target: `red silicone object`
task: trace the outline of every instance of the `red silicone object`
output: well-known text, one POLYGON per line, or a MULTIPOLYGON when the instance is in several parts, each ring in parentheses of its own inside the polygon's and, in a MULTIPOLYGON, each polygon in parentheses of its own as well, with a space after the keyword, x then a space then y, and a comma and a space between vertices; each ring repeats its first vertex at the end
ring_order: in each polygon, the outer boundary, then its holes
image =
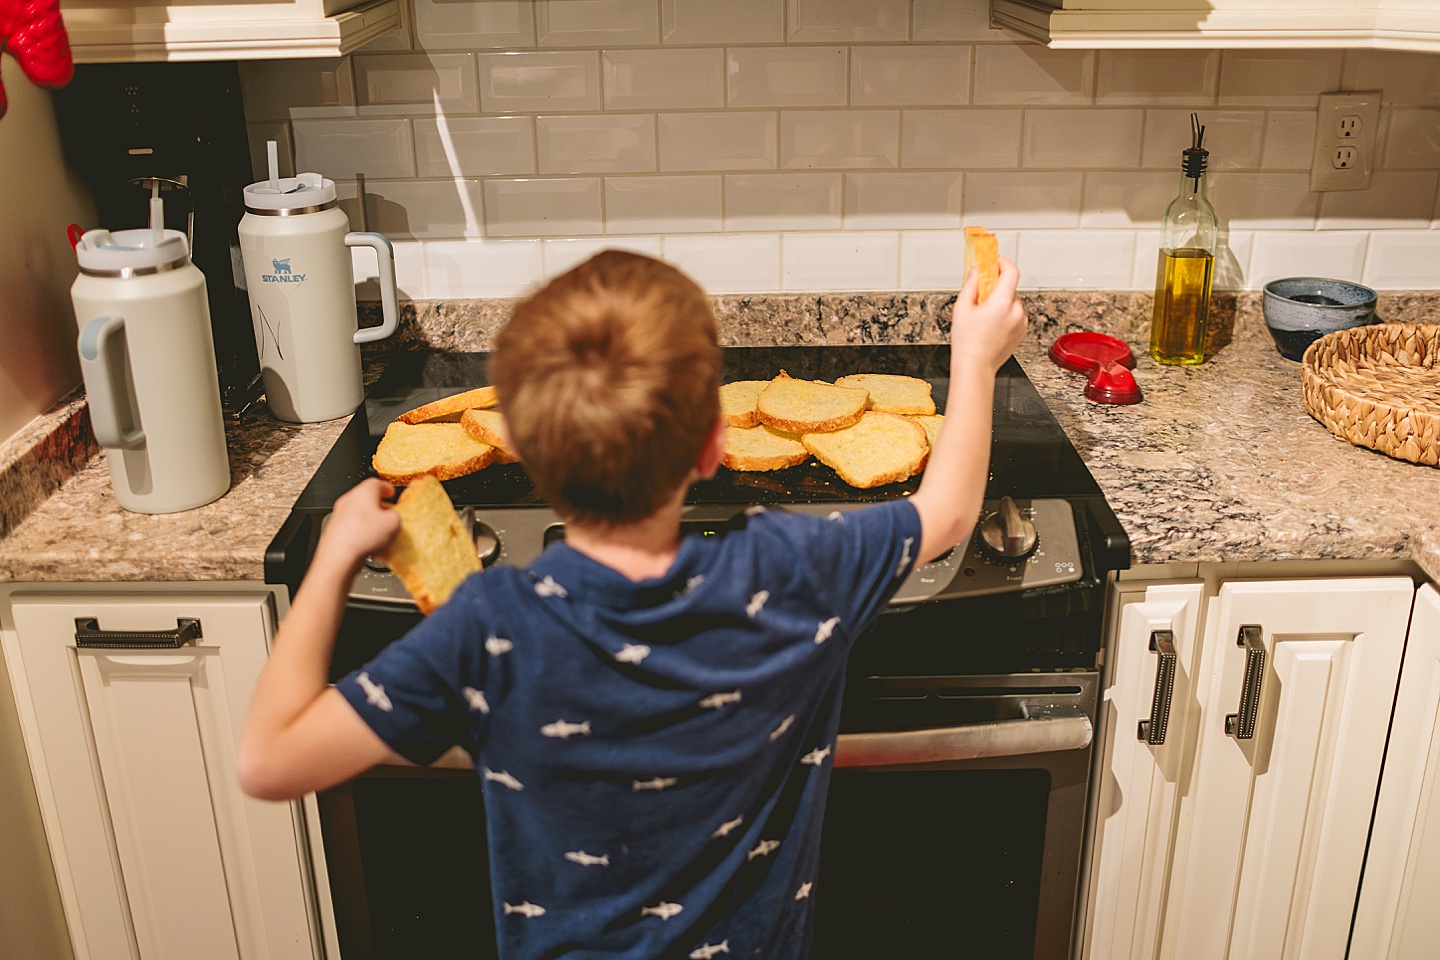
POLYGON ((1050 349, 1049 356, 1057 365, 1076 372, 1090 374, 1106 363, 1117 363, 1124 367, 1133 368, 1135 362, 1129 346, 1123 341, 1111 336, 1089 331, 1066 333, 1056 340, 1050 349))
POLYGON ((1083 394, 1089 399, 1099 403, 1120 405, 1138 403, 1141 399, 1141 392, 1130 370, 1115 362, 1108 362, 1098 367, 1088 381, 1083 394))
MULTIPOLYGON (((15 56, 25 75, 35 84, 52 89, 66 85, 72 77, 74 68, 68 40, 59 9, 59 0, 0 0, 0 48, 15 56)), ((0 90, 0 117, 4 114, 6 105, 2 87, 0 90)))

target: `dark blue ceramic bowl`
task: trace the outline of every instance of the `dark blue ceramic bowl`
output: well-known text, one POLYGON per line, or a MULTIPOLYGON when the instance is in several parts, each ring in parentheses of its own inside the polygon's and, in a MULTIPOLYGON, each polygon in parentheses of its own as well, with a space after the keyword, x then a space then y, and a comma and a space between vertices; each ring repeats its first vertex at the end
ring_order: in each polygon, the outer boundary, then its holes
POLYGON ((1287 278, 1272 281, 1263 287, 1262 310, 1267 327, 1281 355, 1293 361, 1300 361, 1307 347, 1318 338, 1334 331, 1373 323, 1377 293, 1368 287, 1346 281, 1318 278, 1287 278))

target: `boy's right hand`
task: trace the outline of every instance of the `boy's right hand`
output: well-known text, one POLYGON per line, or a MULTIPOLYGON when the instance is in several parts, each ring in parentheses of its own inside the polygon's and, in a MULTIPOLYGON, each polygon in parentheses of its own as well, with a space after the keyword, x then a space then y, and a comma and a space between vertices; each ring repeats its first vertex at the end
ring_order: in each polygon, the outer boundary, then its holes
POLYGON ((400 517, 386 501, 394 496, 395 488, 388 482, 373 477, 365 480, 337 499, 317 550, 345 565, 357 565, 367 556, 381 552, 392 543, 400 528, 400 517))
POLYGON ((997 371, 1013 353, 1025 336, 1027 323, 1023 307, 1015 294, 1020 274, 1013 262, 1002 256, 999 260, 999 278, 989 296, 981 303, 977 303, 978 273, 972 269, 958 295, 952 314, 951 353, 952 366, 958 362, 970 361, 991 372, 997 371))

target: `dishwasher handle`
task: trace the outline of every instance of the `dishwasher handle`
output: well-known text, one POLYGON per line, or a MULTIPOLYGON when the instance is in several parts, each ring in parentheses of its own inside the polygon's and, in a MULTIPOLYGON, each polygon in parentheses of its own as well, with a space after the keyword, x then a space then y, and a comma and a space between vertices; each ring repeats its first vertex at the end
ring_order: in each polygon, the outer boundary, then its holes
POLYGON ((1078 710, 1071 709, 1025 719, 977 723, 954 727, 897 732, 844 734, 838 738, 834 761, 836 768, 873 767, 940 763, 991 757, 1014 757, 1084 748, 1092 745, 1094 728, 1090 718, 1078 710))

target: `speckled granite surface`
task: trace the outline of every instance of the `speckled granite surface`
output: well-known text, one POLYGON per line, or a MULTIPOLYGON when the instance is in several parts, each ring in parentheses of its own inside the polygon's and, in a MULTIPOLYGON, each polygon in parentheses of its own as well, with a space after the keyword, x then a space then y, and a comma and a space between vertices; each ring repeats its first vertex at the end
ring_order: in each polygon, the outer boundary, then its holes
MULTIPOLYGON (((1194 369, 1160 368, 1145 356, 1151 298, 1143 293, 1027 293, 1032 332, 1017 356, 1099 481, 1133 540, 1135 563, 1411 558, 1440 580, 1440 473, 1348 445, 1328 434, 1301 406, 1298 366, 1278 357, 1262 325, 1258 294, 1216 295, 1212 361, 1194 369), (1083 377, 1057 369, 1044 355, 1055 336, 1072 329, 1097 329, 1128 339, 1140 361, 1136 373, 1146 401, 1134 407, 1102 407, 1082 398, 1083 377)), ((233 489, 219 501, 187 513, 151 517, 123 512, 114 502, 103 457, 96 455, 78 400, 72 400, 0 448, 0 581, 233 580, 262 579, 264 550, 345 421, 298 426, 278 423, 260 407, 228 430, 233 489)), ((944 342, 953 296, 942 294, 716 297, 722 340, 728 344, 944 342)), ((485 350, 515 301, 421 302, 402 305, 402 326, 390 349, 485 350)), ((1440 316, 1440 293, 1382 295, 1379 312, 1383 319, 1425 322, 1440 316)), ((367 353, 367 371, 378 370, 384 355, 367 353)))

